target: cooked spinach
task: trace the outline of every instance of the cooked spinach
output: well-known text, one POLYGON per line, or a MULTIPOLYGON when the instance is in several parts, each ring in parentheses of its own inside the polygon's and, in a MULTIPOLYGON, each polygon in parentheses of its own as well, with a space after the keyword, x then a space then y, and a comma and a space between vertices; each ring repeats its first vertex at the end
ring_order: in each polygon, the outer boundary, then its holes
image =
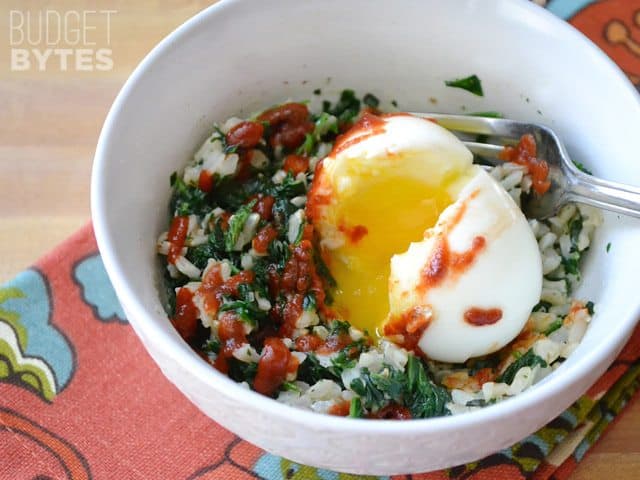
POLYGON ((359 397, 353 397, 350 402, 349 417, 354 418, 360 418, 364 417, 364 412, 361 401, 359 397))
POLYGON ((469 368, 469 376, 473 376, 477 374, 481 370, 487 368, 495 369, 500 361, 496 355, 489 355, 488 357, 475 359, 470 360, 468 364, 469 368))
POLYGON ((201 349, 202 347, 203 352, 208 353, 217 354, 219 353, 221 348, 221 344, 220 340, 216 339, 209 339, 202 345, 201 349))
POLYGON ((559 318, 558 318, 551 323, 544 332, 544 334, 548 336, 549 335, 563 326, 563 319, 559 318))
POLYGON ((170 203, 170 209, 172 214, 176 216, 181 216, 193 214, 203 216, 213 209, 208 199, 207 193, 201 190, 197 186, 187 185, 181 178, 174 174, 172 178, 173 194, 170 203))
POLYGON ((349 335, 350 323, 346 321, 336 320, 331 321, 330 328, 330 335, 349 335))
POLYGON ((550 307, 552 306, 552 304, 546 301, 541 300, 539 303, 534 306, 532 311, 535 312, 541 311, 544 312, 548 312, 550 307))
POLYGON ((413 418, 427 418, 449 414, 446 404, 450 399, 448 391, 430 380, 422 363, 415 355, 410 355, 404 372, 386 366, 382 373, 372 373, 366 368, 362 368, 360 376, 352 380, 350 387, 361 399, 363 407, 374 412, 392 402, 403 405, 409 409, 413 418))
POLYGON ((589 175, 593 175, 592 171, 588 169, 585 165, 580 162, 573 160, 572 160, 575 166, 581 171, 589 175))
POLYGON ((228 230, 225 235, 225 249, 228 251, 232 251, 241 233, 245 223, 250 215, 253 207, 256 203, 256 199, 238 209, 234 215, 230 218, 228 230))
POLYGON ((446 389, 433 383, 427 376, 423 363, 414 355, 410 355, 406 366, 407 384, 404 402, 411 412, 413 418, 428 418, 436 416, 441 416, 451 414, 445 404, 450 400, 450 394, 446 389))
POLYGON ((595 309, 594 311, 595 306, 594 302, 590 301, 589 301, 585 304, 585 308, 587 308, 589 314, 592 315, 595 313, 595 309))
POLYGON ((228 370, 228 376, 236 382, 242 382, 246 381, 249 385, 252 385, 257 372, 258 364, 254 362, 247 363, 239 360, 233 357, 227 359, 229 369, 228 370))
POLYGON ((331 360, 331 367, 327 367, 336 377, 340 376, 344 370, 347 370, 356 367, 356 360, 351 357, 346 349, 339 351, 337 356, 333 357, 331 360))
POLYGON ((527 366, 532 368, 537 365, 541 366, 542 368, 547 367, 547 362, 543 359, 534 353, 533 349, 529 349, 526 353, 522 355, 509 365, 505 371, 497 379, 497 381, 506 383, 510 385, 513 381, 518 371, 523 367, 527 366))
POLYGON ((328 379, 336 381, 342 384, 340 378, 327 368, 323 367, 320 363, 315 354, 311 353, 308 353, 304 361, 298 366, 297 379, 312 385, 323 379, 328 379))
POLYGON ((504 118, 504 116, 502 113, 495 111, 483 111, 479 112, 473 112, 466 115, 479 117, 496 118, 504 118))
POLYGON ((382 391, 378 389, 371 377, 371 375, 368 368, 364 367, 361 371, 361 375, 351 381, 350 388, 354 392, 360 397, 363 407, 371 411, 377 411, 388 403, 382 391))
POLYGON ((484 95, 480 79, 475 74, 468 77, 445 81, 445 85, 450 87, 463 89, 473 94, 481 97, 484 95))
POLYGON ((380 101, 377 97, 370 93, 366 93, 363 98, 362 102, 369 107, 374 109, 378 109, 380 101))
POLYGON ((324 111, 337 117, 339 125, 350 123, 357 117, 360 111, 361 102, 356 96, 354 90, 346 89, 341 92, 340 98, 332 108, 330 101, 323 101, 323 111, 324 111))

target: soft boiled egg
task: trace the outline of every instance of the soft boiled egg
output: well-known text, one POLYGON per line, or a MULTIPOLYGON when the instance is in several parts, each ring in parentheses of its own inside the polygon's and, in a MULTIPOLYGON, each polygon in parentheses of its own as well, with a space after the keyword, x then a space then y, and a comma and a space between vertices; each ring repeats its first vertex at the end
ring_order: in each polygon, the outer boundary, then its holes
POLYGON ((309 196, 307 211, 319 234, 324 257, 337 284, 334 301, 335 312, 357 327, 390 339, 409 349, 419 349, 429 358, 440 361, 459 362, 496 351, 510 341, 521 331, 541 293, 542 263, 535 238, 522 212, 502 187, 480 168, 472 164, 472 154, 453 134, 433 122, 407 114, 376 115, 364 114, 354 127, 338 139, 333 150, 318 166, 309 196))

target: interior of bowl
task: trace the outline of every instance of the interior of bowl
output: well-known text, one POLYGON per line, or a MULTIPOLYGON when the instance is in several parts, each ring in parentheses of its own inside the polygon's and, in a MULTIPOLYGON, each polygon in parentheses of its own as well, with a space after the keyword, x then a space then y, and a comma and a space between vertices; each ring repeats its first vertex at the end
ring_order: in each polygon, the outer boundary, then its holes
MULTIPOLYGON (((635 130, 640 123, 640 106, 637 96, 617 69, 581 36, 526 2, 499 0, 492 9, 477 1, 450 2, 407 0, 395 3, 393 9, 384 0, 326 0, 322 3, 275 0, 268 9, 256 8, 252 2, 226 1, 196 18, 148 57, 124 89, 108 119, 99 145, 93 181, 93 211, 97 234, 107 267, 126 310, 145 313, 145 320, 130 319, 141 335, 162 337, 170 348, 185 351, 185 346, 171 326, 162 307, 158 287, 160 276, 155 256, 155 238, 167 227, 170 173, 181 169, 217 121, 259 110, 288 99, 313 99, 317 87, 329 98, 344 88, 373 93, 381 99, 383 109, 395 99, 400 110, 460 113, 491 110, 500 111, 507 117, 544 123, 552 127, 565 142, 571 155, 603 178, 640 185, 640 138, 635 130), (485 94, 482 98, 445 86, 443 81, 472 74, 480 76, 485 94)), ((632 294, 640 261, 640 224, 608 214, 588 254, 579 296, 595 300, 598 312, 579 348, 546 382, 553 382, 566 371, 580 373, 590 353, 616 343, 621 331, 630 332, 640 299, 632 294)), ((211 370, 211 382, 231 382, 211 370)))

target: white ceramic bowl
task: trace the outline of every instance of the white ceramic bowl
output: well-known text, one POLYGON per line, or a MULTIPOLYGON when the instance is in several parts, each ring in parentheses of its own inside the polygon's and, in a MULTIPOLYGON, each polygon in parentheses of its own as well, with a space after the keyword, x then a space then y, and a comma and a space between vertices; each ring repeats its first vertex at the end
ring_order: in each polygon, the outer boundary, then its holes
POLYGON ((92 212, 97 239, 110 278, 137 334, 169 380, 211 418, 259 447, 298 462, 349 472, 383 474, 426 471, 471 461, 516 442, 560 413, 591 385, 616 356, 640 314, 637 286, 640 267, 640 224, 608 214, 590 250, 579 295, 597 302, 597 314, 579 348, 552 376, 514 399, 465 415, 407 422, 358 420, 327 416, 294 409, 242 388, 206 364, 180 338, 167 319, 158 297, 159 265, 154 251, 157 234, 166 228, 170 173, 183 167, 214 122, 260 109, 285 100, 310 98, 315 87, 332 94, 346 87, 379 95, 384 103, 396 98, 402 110, 449 112, 499 110, 509 117, 548 123, 565 140, 570 152, 604 178, 640 184, 640 106, 636 92, 624 76, 602 52, 564 22, 524 0, 495 0, 490 9, 484 1, 385 0, 273 0, 268 2, 222 1, 191 19, 154 49, 129 79, 113 105, 100 136, 92 179, 92 212), (444 86, 444 80, 474 73, 482 79, 485 98, 444 86))

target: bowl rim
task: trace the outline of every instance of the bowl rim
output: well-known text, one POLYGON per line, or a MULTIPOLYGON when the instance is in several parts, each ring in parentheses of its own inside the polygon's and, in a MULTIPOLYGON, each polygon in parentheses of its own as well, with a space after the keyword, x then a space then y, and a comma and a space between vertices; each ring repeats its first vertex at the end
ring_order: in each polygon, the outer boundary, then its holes
MULTIPOLYGON (((147 309, 137 297, 120 264, 117 253, 113 247, 113 236, 108 227, 104 213, 108 204, 102 173, 107 169, 109 146, 121 112, 137 84, 153 64, 198 31, 199 27, 218 15, 249 4, 247 0, 222 0, 194 15, 158 43, 144 58, 125 82, 108 113, 98 140, 91 177, 91 211, 95 235, 105 268, 135 330, 153 336, 155 345, 180 366, 217 391, 224 387, 225 395, 240 405, 248 404, 268 415, 286 420, 296 424, 316 428, 321 424, 323 429, 368 435, 385 434, 430 434, 487 423, 533 408, 543 400, 554 397, 571 385, 578 383, 586 372, 598 369, 611 353, 614 347, 621 344, 631 333, 640 314, 640 301, 635 307, 631 316, 623 321, 618 329, 614 329, 579 363, 569 366, 559 375, 555 375, 535 387, 503 402, 460 415, 421 419, 404 422, 391 420, 373 421, 328 415, 305 410, 290 406, 247 389, 214 369, 197 355, 186 343, 172 332, 157 328, 155 315, 147 309)), ((590 40, 567 22, 548 11, 526 0, 498 0, 499 4, 514 3, 527 14, 535 16, 573 40, 582 44, 612 77, 619 79, 618 88, 624 88, 638 98, 638 92, 617 65, 590 40)))

